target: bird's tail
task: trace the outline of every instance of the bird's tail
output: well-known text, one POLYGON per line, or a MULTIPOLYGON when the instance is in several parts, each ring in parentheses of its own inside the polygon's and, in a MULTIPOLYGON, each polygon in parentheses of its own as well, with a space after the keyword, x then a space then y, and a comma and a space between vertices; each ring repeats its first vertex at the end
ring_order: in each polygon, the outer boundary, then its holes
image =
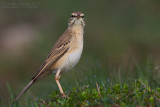
POLYGON ((20 93, 15 99, 14 102, 16 102, 27 90, 31 87, 34 82, 34 80, 32 80, 32 81, 28 83, 20 93))

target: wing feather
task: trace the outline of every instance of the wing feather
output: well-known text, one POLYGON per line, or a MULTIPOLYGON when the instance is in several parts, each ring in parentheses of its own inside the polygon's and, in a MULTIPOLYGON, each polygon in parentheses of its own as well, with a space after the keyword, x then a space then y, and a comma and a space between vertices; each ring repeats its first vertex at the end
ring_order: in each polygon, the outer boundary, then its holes
POLYGON ((32 79, 33 80, 37 80, 40 76, 41 78, 41 75, 45 73, 45 71, 51 70, 50 69, 63 55, 69 50, 71 42, 72 42, 71 37, 72 39, 72 34, 71 36, 70 32, 65 32, 58 40, 55 45, 52 49, 52 50, 45 61, 44 62, 41 66, 39 70, 36 74, 32 79))

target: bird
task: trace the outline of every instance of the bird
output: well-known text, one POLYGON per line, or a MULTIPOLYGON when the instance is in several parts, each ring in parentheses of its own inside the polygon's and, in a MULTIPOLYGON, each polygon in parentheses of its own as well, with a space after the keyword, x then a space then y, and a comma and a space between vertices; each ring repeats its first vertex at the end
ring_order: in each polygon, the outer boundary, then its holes
POLYGON ((45 60, 40 67, 40 68, 36 74, 35 74, 31 80, 23 89, 19 94, 14 100, 14 102, 18 101, 18 100, 33 84, 43 78, 49 76, 47 75, 54 74, 55 76, 55 80, 61 93, 62 97, 66 97, 59 81, 60 77, 61 77, 62 73, 71 70, 79 62, 83 49, 83 38, 84 30, 85 26, 84 13, 80 12, 81 11, 77 11, 72 13, 71 12, 71 16, 69 19, 68 23, 68 27, 65 31, 59 38, 51 50, 51 51, 45 60))

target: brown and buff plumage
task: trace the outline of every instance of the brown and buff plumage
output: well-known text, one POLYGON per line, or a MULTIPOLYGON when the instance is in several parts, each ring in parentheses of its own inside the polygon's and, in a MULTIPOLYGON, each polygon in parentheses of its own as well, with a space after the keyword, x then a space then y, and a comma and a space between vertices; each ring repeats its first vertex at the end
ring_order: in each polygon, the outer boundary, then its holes
POLYGON ((78 62, 82 52, 83 48, 83 30, 85 25, 84 20, 84 14, 80 12, 73 12, 69 21, 67 30, 65 31, 55 44, 50 53, 44 62, 41 66, 39 70, 36 74, 32 79, 31 82, 29 82, 15 99, 14 101, 17 101, 34 83, 42 78, 47 76, 53 73, 55 73, 55 79, 62 95, 62 96, 66 96, 65 95, 59 82, 59 79, 61 75, 64 71, 67 71, 74 67, 78 62))

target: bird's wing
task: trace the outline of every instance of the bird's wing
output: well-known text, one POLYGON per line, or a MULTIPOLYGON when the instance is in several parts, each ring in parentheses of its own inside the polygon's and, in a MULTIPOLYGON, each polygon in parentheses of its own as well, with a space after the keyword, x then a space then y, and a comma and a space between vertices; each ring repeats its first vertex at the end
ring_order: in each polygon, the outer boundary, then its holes
POLYGON ((54 64, 69 50, 71 42, 72 42, 72 35, 70 33, 66 32, 58 39, 58 40, 50 53, 47 58, 41 66, 40 69, 32 79, 35 80, 42 76, 44 75, 42 74, 46 73, 44 72, 50 69, 53 65, 54 64))

